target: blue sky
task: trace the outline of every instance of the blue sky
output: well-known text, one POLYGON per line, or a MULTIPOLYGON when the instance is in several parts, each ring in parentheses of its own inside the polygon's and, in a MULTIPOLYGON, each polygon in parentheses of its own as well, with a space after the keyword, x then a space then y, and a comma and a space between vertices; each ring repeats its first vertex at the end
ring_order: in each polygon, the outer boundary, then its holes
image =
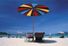
POLYGON ((28 3, 33 3, 45 5, 49 7, 50 12, 48 14, 44 14, 40 16, 34 17, 35 19, 35 32, 41 32, 52 33, 56 33, 62 31, 63 31, 67 32, 68 30, 68 0, 31 0, 33 1, 29 0, 0 0, 0 31, 7 32, 9 32, 14 33, 18 31, 21 32, 32 32, 32 17, 28 17, 23 15, 19 13, 18 13, 17 9, 21 4, 28 3))

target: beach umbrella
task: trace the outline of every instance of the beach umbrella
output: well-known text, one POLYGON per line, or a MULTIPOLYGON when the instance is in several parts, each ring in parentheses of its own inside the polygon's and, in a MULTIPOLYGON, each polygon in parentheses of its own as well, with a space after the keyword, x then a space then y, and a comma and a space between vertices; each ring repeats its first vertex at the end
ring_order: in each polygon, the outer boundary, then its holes
POLYGON ((19 6, 18 11, 19 12, 24 15, 27 16, 38 16, 42 14, 41 12, 48 13, 49 12, 49 8, 47 6, 34 4, 21 4, 23 5, 19 6))
POLYGON ((48 7, 44 5, 34 4, 23 4, 18 7, 18 12, 26 16, 33 16, 33 20, 32 18, 33 22, 33 34, 34 32, 34 16, 38 16, 42 14, 43 13, 48 13, 49 12, 49 8, 48 7))

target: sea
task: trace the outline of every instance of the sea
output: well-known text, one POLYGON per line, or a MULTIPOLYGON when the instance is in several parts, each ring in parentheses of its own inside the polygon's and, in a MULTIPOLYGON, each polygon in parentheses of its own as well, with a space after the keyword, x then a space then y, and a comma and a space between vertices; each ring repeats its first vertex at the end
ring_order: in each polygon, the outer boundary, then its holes
MULTIPOLYGON (((44 37, 47 38, 61 38, 59 37, 64 36, 64 38, 68 38, 68 34, 56 34, 46 35, 45 33, 44 37)), ((26 35, 18 34, 13 34, 9 35, 6 37, 11 38, 11 37, 14 38, 21 38, 26 37, 26 35)), ((5 37, 6 36, 1 36, 1 37, 5 37)))
POLYGON ((59 38, 63 36, 65 37, 63 38, 68 38, 68 34, 54 34, 50 35, 46 35, 43 37, 50 38, 59 38))

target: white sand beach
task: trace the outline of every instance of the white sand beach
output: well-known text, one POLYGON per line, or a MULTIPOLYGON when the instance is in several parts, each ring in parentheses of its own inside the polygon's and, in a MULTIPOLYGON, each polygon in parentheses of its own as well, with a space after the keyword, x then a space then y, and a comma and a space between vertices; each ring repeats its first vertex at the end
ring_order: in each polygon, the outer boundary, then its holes
POLYGON ((45 40, 45 42, 40 42, 42 43, 36 42, 27 42, 25 38, 0 38, 0 46, 68 46, 68 38, 44 38, 45 40))

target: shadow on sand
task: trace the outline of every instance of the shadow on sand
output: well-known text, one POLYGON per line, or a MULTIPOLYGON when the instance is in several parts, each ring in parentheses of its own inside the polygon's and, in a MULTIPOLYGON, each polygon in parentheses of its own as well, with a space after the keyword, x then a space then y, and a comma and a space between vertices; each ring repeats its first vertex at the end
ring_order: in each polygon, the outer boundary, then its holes
MULTIPOLYGON (((35 43, 56 43, 58 41, 52 40, 43 40, 41 41, 35 41, 33 42, 35 43)), ((34 41, 29 41, 27 42, 32 42, 34 41)))
POLYGON ((54 40, 43 40, 41 41, 36 41, 34 42, 41 43, 56 43, 56 41, 54 40))

